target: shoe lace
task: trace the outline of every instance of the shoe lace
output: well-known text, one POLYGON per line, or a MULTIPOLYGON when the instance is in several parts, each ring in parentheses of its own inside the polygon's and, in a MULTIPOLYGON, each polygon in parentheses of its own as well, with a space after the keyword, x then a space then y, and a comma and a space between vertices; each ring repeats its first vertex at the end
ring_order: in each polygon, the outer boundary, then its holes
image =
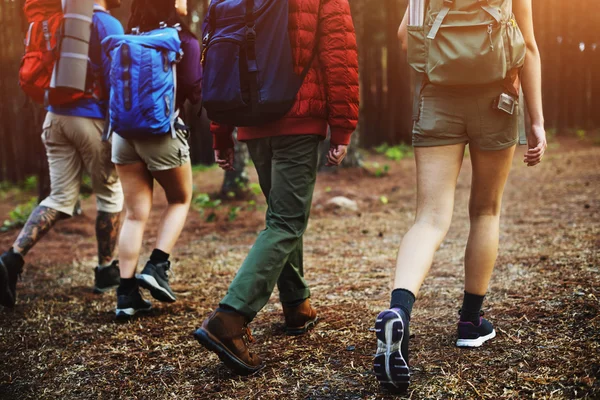
POLYGON ((167 262, 164 268, 165 274, 167 278, 171 281, 172 281, 176 279, 176 276, 174 272, 171 268, 171 263, 169 262, 167 262))
POLYGON ((255 341, 254 337, 253 337, 250 329, 246 326, 243 329, 243 335, 242 337, 246 346, 249 346, 250 343, 254 343, 255 341))

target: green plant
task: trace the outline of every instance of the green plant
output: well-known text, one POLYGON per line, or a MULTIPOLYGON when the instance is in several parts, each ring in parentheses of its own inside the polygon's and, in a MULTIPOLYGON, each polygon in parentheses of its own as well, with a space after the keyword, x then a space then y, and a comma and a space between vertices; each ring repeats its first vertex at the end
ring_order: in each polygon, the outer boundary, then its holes
POLYGON ((203 172, 215 169, 217 168, 217 164, 207 165, 201 164, 197 164, 192 167, 192 170, 194 173, 203 172))
POLYGON ((257 183, 250 183, 248 186, 249 190, 256 196, 258 196, 262 194, 262 190, 259 184, 257 183))
POLYGON ((237 206, 232 206, 234 207, 230 207, 228 214, 228 221, 233 221, 237 218, 238 214, 241 209, 241 207, 237 206))
POLYGON ((586 130, 582 129, 577 129, 575 133, 576 133, 576 135, 580 140, 585 139, 586 135, 586 130))
POLYGON ((0 230, 5 231, 12 229, 17 228, 24 226, 28 218, 31 213, 37 206, 37 197, 32 197, 28 202, 17 205, 13 210, 9 212, 9 219, 5 220, 0 230))
POLYGON ((221 199, 216 199, 212 200, 208 194, 204 193, 198 193, 194 198, 192 204, 194 208, 198 210, 203 217, 208 209, 210 211, 206 218, 206 222, 211 222, 216 220, 216 215, 214 211, 216 209, 221 205, 221 199))
POLYGON ((380 178, 388 175, 389 174, 390 166, 387 164, 382 165, 384 166, 380 166, 379 163, 375 163, 372 165, 376 168, 374 173, 375 175, 375 177, 380 178))
POLYGON ((382 154, 387 158, 394 161, 399 161, 405 158, 413 155, 413 151, 411 147, 405 144, 402 144, 394 146, 390 146, 384 143, 374 149, 377 153, 382 154))

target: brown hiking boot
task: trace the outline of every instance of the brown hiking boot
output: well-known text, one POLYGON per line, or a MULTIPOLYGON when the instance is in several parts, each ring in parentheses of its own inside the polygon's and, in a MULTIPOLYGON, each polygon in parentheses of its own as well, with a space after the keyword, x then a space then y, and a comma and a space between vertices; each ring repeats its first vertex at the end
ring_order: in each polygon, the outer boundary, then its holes
POLYGON ((318 322, 317 312, 310 304, 309 298, 296 307, 287 307, 283 304, 283 311, 285 319, 286 331, 287 335, 301 335, 305 333, 310 329, 318 322))
POLYGON ((200 328, 195 331, 194 335, 198 342, 209 350, 215 352, 227 367, 240 375, 250 375, 262 369, 264 365, 259 357, 249 351, 248 344, 255 342, 248 327, 245 317, 235 312, 225 312, 215 311, 205 320, 200 328))

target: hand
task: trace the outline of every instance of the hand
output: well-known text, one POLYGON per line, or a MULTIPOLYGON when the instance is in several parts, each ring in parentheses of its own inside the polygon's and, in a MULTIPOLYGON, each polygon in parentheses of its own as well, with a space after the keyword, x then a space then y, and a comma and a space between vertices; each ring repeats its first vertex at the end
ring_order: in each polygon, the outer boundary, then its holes
POLYGON ((339 166, 347 154, 347 145, 337 145, 331 144, 329 151, 327 155, 327 161, 326 166, 339 166))
POLYGON ((214 151, 216 164, 217 163, 220 168, 226 171, 233 171, 235 170, 233 166, 234 160, 234 148, 228 148, 224 149, 217 149, 214 151))
POLYGON ((536 165, 540 163, 546 150, 547 146, 546 135, 544 127, 541 125, 533 125, 527 139, 528 145, 528 150, 524 156, 524 163, 531 167, 536 165))

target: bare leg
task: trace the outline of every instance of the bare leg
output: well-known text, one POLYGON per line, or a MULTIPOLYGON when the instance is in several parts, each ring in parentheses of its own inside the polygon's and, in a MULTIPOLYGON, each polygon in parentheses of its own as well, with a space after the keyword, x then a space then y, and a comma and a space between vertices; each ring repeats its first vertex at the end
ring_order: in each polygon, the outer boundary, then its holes
POLYGON ((97 212, 96 225, 96 234, 98 246, 98 265, 103 266, 109 265, 112 261, 114 257, 114 253, 120 226, 120 217, 121 213, 109 213, 101 211, 97 212))
POLYGON ((415 153, 417 168, 417 210, 415 223, 405 235, 401 243, 397 260, 394 288, 408 289, 416 296, 432 264, 435 251, 439 248, 450 226, 453 210, 455 189, 458 176, 463 161, 465 144, 447 146, 433 147, 415 147, 415 153))
POLYGON ((66 215, 54 209, 43 206, 39 206, 34 209, 13 245, 14 251, 21 254, 24 257, 28 252, 52 227, 57 221, 67 217, 66 215))
POLYGON ((143 236, 147 220, 149 216, 152 205, 153 183, 153 179, 144 163, 139 163, 124 165, 117 165, 117 170, 122 183, 125 204, 126 216, 119 238, 119 264, 121 277, 126 279, 134 277, 142 245, 143 236))
POLYGON ((191 164, 188 163, 180 167, 163 171, 155 171, 152 174, 165 191, 168 203, 168 206, 161 219, 157 235, 156 248, 168 254, 170 254, 176 242, 180 235, 185 223, 189 209, 192 197, 192 175, 191 164))
POLYGON ((499 224, 502 196, 512 163, 515 147, 498 151, 482 151, 471 145, 470 151, 473 170, 471 193, 469 211, 471 227, 465 255, 465 290, 469 293, 477 295, 486 295, 489 283, 498 253, 499 231, 499 224))

